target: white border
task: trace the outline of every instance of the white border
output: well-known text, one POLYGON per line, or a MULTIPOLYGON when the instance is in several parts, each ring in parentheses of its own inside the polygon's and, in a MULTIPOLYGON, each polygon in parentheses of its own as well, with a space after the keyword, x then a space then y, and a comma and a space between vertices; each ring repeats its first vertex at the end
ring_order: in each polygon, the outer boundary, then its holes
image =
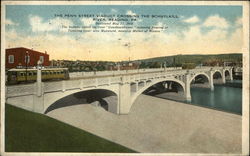
MULTIPOLYGON (((26 156, 28 153, 9 153, 3 152, 5 148, 4 142, 5 138, 4 134, 5 108, 5 25, 3 25, 5 18, 5 6, 8 5, 17 5, 15 4, 22 5, 239 5, 243 6, 243 35, 244 33, 243 41, 244 43, 242 51, 243 51, 243 74, 244 72, 243 81, 243 98, 242 103, 243 101, 242 110, 243 108, 242 115, 242 155, 249 155, 249 2, 247 1, 124 1, 126 2, 118 1, 25 1, 27 2, 21 1, 2 1, 1 4, 1 31, 3 35, 1 35, 1 96, 1 151, 0 149, 2 155, 10 156, 17 155, 21 155, 26 156)), ((123 153, 125 154, 117 153, 29 153, 28 155, 40 156, 41 155, 70 155, 70 156, 74 155, 78 156, 79 155, 153 155, 151 154, 143 153, 137 154, 133 154, 123 153)), ((176 154, 172 153, 156 154, 159 155, 185 155, 182 153, 176 154)), ((184 154, 186 155, 217 155, 219 154, 184 154)))
POLYGON ((242 52, 243 50, 243 74, 244 72, 243 79, 243 98, 242 103, 243 101, 242 110, 242 154, 248 154, 249 156, 249 90, 249 73, 250 75, 249 66, 249 42, 249 1, 243 8, 243 20, 241 21, 244 21, 243 26, 243 34, 244 36, 243 45, 244 43, 243 47, 242 52))
POLYGON ((4 153, 3 152, 5 148, 4 142, 5 138, 4 133, 5 135, 5 128, 4 130, 5 120, 5 87, 5 47, 5 35, 2 35, 3 34, 5 34, 5 24, 4 27, 2 23, 5 23, 2 21, 5 21, 5 5, 1 5, 1 88, 1 115, 1 135, 0 146, 1 144, 0 150, 1 154, 0 155, 4 153))
POLYGON ((138 1, 134 0, 136 1, 3 1, 2 4, 7 5, 17 5, 15 4, 22 5, 240 5, 247 4, 247 2, 241 1, 138 1))

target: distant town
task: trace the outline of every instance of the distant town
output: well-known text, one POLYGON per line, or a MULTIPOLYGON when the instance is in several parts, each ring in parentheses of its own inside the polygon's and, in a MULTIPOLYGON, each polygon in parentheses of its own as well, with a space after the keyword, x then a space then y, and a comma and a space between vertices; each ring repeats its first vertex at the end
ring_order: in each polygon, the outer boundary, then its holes
POLYGON ((130 61, 130 60, 118 62, 104 61, 100 61, 76 60, 59 60, 49 59, 49 53, 36 51, 35 50, 22 47, 17 47, 19 48, 14 48, 6 49, 6 70, 13 68, 33 68, 37 66, 37 61, 40 60, 43 67, 48 68, 54 67, 57 68, 68 68, 69 72, 83 72, 96 71, 119 70, 141 69, 144 68, 153 68, 176 67, 181 67, 184 69, 190 69, 201 66, 233 66, 242 67, 242 54, 237 53, 233 54, 208 55, 181 55, 167 56, 147 59, 135 60, 130 61))

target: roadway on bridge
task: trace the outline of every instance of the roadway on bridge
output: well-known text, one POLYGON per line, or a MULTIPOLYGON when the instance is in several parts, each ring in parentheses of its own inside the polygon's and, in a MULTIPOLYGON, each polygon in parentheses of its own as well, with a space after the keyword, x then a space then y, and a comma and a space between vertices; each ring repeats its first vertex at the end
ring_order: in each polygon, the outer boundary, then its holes
POLYGON ((66 107, 51 111, 47 115, 72 125, 88 131, 92 133, 140 152, 194 153, 241 153, 241 116, 224 112, 209 109, 177 102, 144 95, 140 95, 133 105, 129 114, 127 115, 116 115, 106 111, 101 107, 97 107, 90 105, 77 105, 66 107))

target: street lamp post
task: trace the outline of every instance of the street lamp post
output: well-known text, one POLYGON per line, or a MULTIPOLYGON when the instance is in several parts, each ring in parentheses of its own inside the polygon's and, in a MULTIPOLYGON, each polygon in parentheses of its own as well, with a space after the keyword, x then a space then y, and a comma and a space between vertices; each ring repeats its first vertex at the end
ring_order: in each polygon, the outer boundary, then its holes
POLYGON ((28 61, 28 53, 29 55, 28 51, 26 51, 25 56, 26 70, 25 79, 27 83, 27 75, 28 61))
POLYGON ((42 88, 41 90, 42 84, 42 76, 41 72, 42 66, 42 62, 39 60, 38 59, 37 66, 37 96, 41 96, 42 92, 41 93, 42 88))
POLYGON ((128 42, 124 44, 125 45, 123 46, 128 48, 129 56, 128 60, 128 64, 130 64, 130 49, 131 45, 130 42, 128 42))

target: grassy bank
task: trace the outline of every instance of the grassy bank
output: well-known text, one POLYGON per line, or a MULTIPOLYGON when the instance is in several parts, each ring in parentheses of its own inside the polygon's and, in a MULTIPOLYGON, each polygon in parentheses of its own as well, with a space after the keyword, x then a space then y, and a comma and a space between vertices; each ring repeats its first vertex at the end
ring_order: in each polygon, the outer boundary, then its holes
POLYGON ((51 118, 44 115, 31 112, 6 104, 6 125, 5 129, 6 135, 5 142, 6 148, 6 152, 120 152, 118 153, 127 152, 136 152, 127 148, 104 139, 82 130, 66 124, 51 118))

